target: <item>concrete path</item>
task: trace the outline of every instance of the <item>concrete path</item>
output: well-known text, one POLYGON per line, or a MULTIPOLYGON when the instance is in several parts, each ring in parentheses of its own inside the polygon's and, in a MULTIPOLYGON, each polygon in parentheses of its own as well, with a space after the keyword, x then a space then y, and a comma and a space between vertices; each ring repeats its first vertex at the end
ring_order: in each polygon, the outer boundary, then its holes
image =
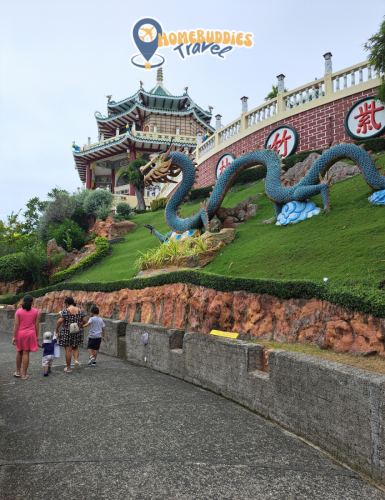
MULTIPOLYGON (((320 452, 271 423, 227 400, 207 391, 160 373, 135 366, 105 355, 99 355, 97 368, 86 367, 81 372, 63 373, 63 358, 48 378, 42 378, 41 351, 32 354, 28 380, 23 381, 12 376, 15 369, 15 349, 11 344, 11 335, 3 333, 0 337, 0 495, 1 500, 52 499, 165 499, 206 499, 278 500, 323 499, 344 500, 350 499, 383 500, 385 496, 353 472, 335 463, 320 452)), ((83 349, 80 358, 84 365, 88 358, 87 352, 83 349)))

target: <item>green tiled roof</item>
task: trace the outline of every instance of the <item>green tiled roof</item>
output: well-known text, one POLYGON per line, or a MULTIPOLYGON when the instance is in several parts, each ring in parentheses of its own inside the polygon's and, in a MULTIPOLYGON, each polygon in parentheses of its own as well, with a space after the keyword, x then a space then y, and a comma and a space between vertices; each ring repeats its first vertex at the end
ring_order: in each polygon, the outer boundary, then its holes
POLYGON ((161 86, 159 86, 154 88, 149 91, 150 94, 155 95, 167 96, 170 94, 167 94, 161 86))

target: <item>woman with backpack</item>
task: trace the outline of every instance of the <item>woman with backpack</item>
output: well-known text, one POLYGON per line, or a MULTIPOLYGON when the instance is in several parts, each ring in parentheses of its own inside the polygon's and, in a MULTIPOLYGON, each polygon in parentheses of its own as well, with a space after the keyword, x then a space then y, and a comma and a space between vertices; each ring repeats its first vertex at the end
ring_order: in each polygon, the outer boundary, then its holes
POLYGON ((16 311, 13 332, 12 344, 17 347, 16 364, 16 371, 13 375, 24 380, 28 379, 27 370, 29 363, 29 353, 38 350, 38 341, 37 341, 39 329, 39 313, 37 309, 32 308, 33 298, 31 295, 26 295, 23 299, 22 307, 16 311), (21 365, 23 365, 23 372, 21 376, 21 365))
POLYGON ((65 372, 70 373, 71 371, 71 359, 73 353, 76 369, 82 369, 78 359, 79 355, 79 345, 83 345, 83 326, 87 321, 85 312, 81 309, 77 307, 72 297, 67 297, 65 300, 65 307, 61 312, 60 317, 56 326, 56 333, 59 332, 58 343, 61 346, 65 347, 65 356, 67 365, 64 369, 65 372), (60 326, 61 328, 59 333, 60 326))

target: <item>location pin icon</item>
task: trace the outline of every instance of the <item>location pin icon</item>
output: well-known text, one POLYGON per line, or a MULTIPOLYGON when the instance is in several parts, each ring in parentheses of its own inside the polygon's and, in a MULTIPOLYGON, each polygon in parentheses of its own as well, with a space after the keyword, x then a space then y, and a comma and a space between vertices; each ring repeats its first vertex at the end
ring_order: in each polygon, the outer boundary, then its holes
POLYGON ((136 45, 138 49, 144 58, 148 61, 152 58, 158 47, 158 34, 162 35, 163 31, 161 26, 156 20, 149 18, 144 18, 136 23, 133 29, 133 38, 136 45), (140 28, 145 25, 149 25, 149 28, 140 28))

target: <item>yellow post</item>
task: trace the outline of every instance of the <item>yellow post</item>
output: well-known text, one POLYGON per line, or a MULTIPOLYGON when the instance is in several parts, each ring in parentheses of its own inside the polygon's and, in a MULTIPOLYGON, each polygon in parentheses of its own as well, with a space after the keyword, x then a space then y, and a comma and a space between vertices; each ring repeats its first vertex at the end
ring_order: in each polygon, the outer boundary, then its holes
POLYGON ((279 92, 277 96, 277 116, 285 111, 285 101, 283 96, 284 94, 283 92, 279 92))
POLYGON ((325 96, 334 92, 332 78, 332 73, 330 72, 328 72, 324 74, 324 80, 325 96))

